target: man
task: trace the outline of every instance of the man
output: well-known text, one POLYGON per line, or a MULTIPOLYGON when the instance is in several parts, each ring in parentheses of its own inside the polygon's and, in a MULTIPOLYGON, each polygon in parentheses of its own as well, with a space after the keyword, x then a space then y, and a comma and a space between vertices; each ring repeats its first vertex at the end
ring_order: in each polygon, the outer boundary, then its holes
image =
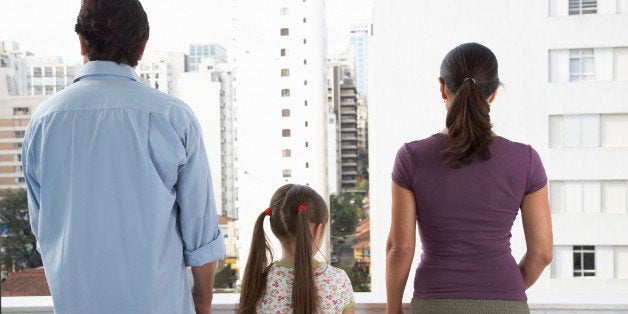
POLYGON ((179 100, 140 83, 133 69, 142 55, 149 35, 147 16, 138 0, 83 0, 75 28, 85 62, 72 85, 45 101, 33 116, 24 140, 23 151, 23 167, 28 189, 31 224, 43 261, 56 313, 194 313, 210 313, 216 259, 224 257, 225 249, 223 237, 218 226, 207 159, 199 124, 189 107, 179 100), (191 266, 195 284, 191 295, 185 267, 191 266))

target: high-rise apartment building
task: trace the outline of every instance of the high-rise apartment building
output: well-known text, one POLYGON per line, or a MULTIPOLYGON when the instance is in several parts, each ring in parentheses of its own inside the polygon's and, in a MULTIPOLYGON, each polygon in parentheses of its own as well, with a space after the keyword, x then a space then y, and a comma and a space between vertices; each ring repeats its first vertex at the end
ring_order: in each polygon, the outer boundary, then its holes
POLYGON ((333 138, 336 140, 328 146, 332 146, 335 142, 336 146, 327 148, 332 149, 337 153, 337 174, 339 178, 329 178, 330 181, 335 180, 339 182, 340 192, 355 189, 358 175, 358 143, 357 120, 357 93, 352 72, 349 66, 329 63, 328 68, 328 74, 327 81, 329 113, 335 116, 333 120, 336 125, 335 131, 335 136, 328 135, 328 139, 333 138))
POLYGON ((361 95, 367 96, 368 86, 368 77, 367 73, 368 57, 368 51, 369 25, 354 25, 350 31, 350 44, 353 48, 355 55, 355 67, 357 91, 361 95))
MULTIPOLYGON (((628 32, 628 0, 581 0, 503 1, 496 2, 440 0, 418 3, 410 2, 376 3, 370 54, 371 86, 377 86, 369 92, 369 127, 371 218, 379 223, 371 225, 373 252, 384 252, 390 219, 390 176, 396 151, 405 142, 427 137, 442 130, 445 124, 445 111, 438 88, 439 66, 446 53, 459 44, 472 41, 484 44, 495 53, 499 62, 500 80, 504 83, 491 106, 491 115, 496 133, 512 140, 530 144, 539 152, 548 175, 554 234, 554 257, 551 264, 527 293, 531 304, 560 304, 567 310, 576 310, 575 304, 624 304, 628 297, 628 166, 628 101, 628 32)), ((372 254, 372 291, 384 292, 385 255, 372 254)), ((516 220, 511 241, 514 257, 519 260, 525 251, 525 242, 520 220, 516 220)), ((407 286, 408 300, 413 286, 409 282, 407 286)))
POLYGON ((146 53, 135 69, 139 77, 142 82, 163 92, 174 96, 178 96, 178 90, 177 85, 179 77, 185 71, 186 63, 186 55, 181 52, 153 52, 151 53, 146 53))
POLYGON ((180 98, 186 102, 194 111, 203 130, 205 145, 212 173, 212 181, 214 189, 214 197, 220 213, 231 218, 238 218, 238 211, 236 205, 237 198, 236 147, 237 136, 234 98, 235 94, 235 83, 233 66, 229 64, 218 64, 212 63, 209 67, 213 70, 201 70, 197 72, 188 72, 181 74, 179 80, 180 98))
MULTIPOLYGON (((327 125, 326 80, 326 53, 324 7, 324 1, 284 1, 280 0, 260 1, 235 0, 234 4, 235 10, 235 37, 238 92, 238 185, 240 234, 250 236, 256 217, 268 206, 271 196, 277 188, 286 183, 296 183, 310 186, 327 199, 327 180, 326 129, 327 125)), ((250 239, 246 238, 241 240, 242 266, 248 255, 250 239)), ((275 243, 275 253, 280 247, 275 243)))
POLYGON ((228 63, 227 53, 226 49, 222 46, 218 44, 214 43, 201 43, 197 44, 191 44, 187 61, 187 67, 186 72, 192 72, 199 71, 199 66, 203 59, 211 58, 215 60, 215 63, 228 63))

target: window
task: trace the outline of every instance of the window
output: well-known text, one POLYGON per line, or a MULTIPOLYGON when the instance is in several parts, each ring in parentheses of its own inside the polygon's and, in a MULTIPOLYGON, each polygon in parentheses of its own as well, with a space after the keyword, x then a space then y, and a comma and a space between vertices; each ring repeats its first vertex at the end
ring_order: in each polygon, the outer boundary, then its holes
POLYGON ((573 246, 573 270, 574 268, 573 277, 582 277, 595 276, 595 246, 573 246))
POLYGON ((281 76, 284 77, 290 76, 290 70, 286 68, 282 69, 281 70, 281 76))
POLYGON ((305 43, 306 45, 307 41, 304 37, 303 42, 304 45, 305 43))
POLYGON ((17 138, 23 138, 25 135, 25 131, 21 131, 23 130, 19 131, 14 131, 14 137, 17 138))
POLYGON ((594 14, 597 13, 597 0, 569 0, 569 15, 594 14))
POLYGON ((67 76, 74 76, 75 74, 75 67, 73 66, 71 66, 66 68, 67 76))
POLYGON ((306 23, 306 19, 307 18, 303 17, 303 23, 306 23))
POLYGON ((614 80, 619 81, 628 81, 628 47, 617 47, 613 49, 613 60, 614 80))
POLYGON ((283 36, 288 36, 289 34, 289 29, 287 28, 282 28, 280 31, 280 35, 283 36))
POLYGON ((60 76, 64 76, 64 72, 63 67, 56 67, 55 70, 55 76, 59 77, 60 76))
POLYGON ((280 56, 282 56, 282 57, 287 55, 287 50, 286 48, 282 48, 280 51, 280 56))
POLYGON ((306 99, 304 102, 304 106, 308 106, 308 102, 306 99))
POLYGON ((290 95, 290 89, 282 89, 281 94, 282 97, 289 97, 290 95))
POLYGON ((305 121, 305 127, 308 127, 308 121, 305 121))
POLYGON ((628 130, 628 114, 603 114, 583 115, 573 114, 571 115, 553 115, 549 116, 549 144, 550 148, 587 147, 628 147, 628 137, 624 136, 628 130))
POLYGON ((289 129, 283 129, 282 132, 282 137, 290 137, 291 135, 291 130, 289 129))
POLYGON ((46 86, 45 89, 45 95, 52 95, 54 93, 53 86, 46 86))
POLYGON ((45 71, 44 76, 47 77, 52 77, 53 75, 53 67, 45 67, 45 71))
POLYGON ((283 149, 282 152, 282 157, 291 157, 291 150, 289 149, 283 149))
POLYGON ((282 117, 290 117, 290 109, 282 109, 282 117))
POLYGON ((26 115, 30 114, 30 108, 28 107, 17 107, 13 108, 13 114, 16 115, 26 115))
POLYGON ((42 68, 40 67, 34 67, 33 70, 33 76, 36 77, 41 77, 42 75, 42 68))
POLYGON ((305 147, 309 147, 309 142, 305 142, 305 147))
POLYGON ((283 177, 291 177, 291 170, 289 169, 284 169, 283 172, 283 177))
POLYGON ((569 53, 569 65, 570 81, 590 81, 595 79, 594 56, 594 49, 571 49, 569 53))
POLYGON ((307 85, 307 80, 304 80, 304 85, 307 85))
POLYGON ((309 168, 309 162, 306 162, 305 165, 306 168, 309 168))
POLYGON ((288 15, 288 8, 284 8, 286 7, 280 9, 280 14, 281 16, 285 16, 288 15))
POLYGON ((303 64, 306 65, 307 65, 307 61, 308 60, 304 59, 303 64))
POLYGON ((43 94, 43 90, 42 86, 35 86, 34 89, 34 95, 41 95, 43 94))

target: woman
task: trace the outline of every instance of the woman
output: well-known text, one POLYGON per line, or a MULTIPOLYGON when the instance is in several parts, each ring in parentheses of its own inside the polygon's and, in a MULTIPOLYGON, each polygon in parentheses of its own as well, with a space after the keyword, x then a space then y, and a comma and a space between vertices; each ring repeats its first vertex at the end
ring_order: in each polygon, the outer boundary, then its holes
POLYGON ((447 109, 446 127, 443 131, 428 138, 403 145, 397 153, 392 176, 392 222, 387 245, 387 313, 398 313, 401 309, 403 291, 407 280, 414 253, 415 241, 415 224, 417 224, 422 244, 421 262, 415 274, 414 291, 411 307, 414 313, 462 313, 466 312, 487 313, 529 313, 525 291, 534 283, 552 258, 552 233, 545 172, 538 154, 528 145, 512 142, 493 133, 489 115, 490 108, 500 84, 496 57, 488 48, 476 43, 466 43, 451 50, 443 60, 440 71, 440 90, 447 109), (510 231, 520 207, 528 251, 518 265, 510 253, 510 231))

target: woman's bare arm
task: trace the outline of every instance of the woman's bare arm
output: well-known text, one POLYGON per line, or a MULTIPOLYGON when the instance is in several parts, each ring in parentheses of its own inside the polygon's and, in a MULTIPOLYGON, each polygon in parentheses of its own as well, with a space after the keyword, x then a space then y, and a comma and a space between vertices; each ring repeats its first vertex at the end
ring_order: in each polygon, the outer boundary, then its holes
POLYGON ((392 185, 392 217, 390 230, 386 248, 387 257, 386 262, 387 313, 402 313, 402 301, 403 293, 408 277, 415 250, 416 206, 413 192, 400 186, 393 182, 392 185))
POLYGON ((524 197, 521 207, 522 219, 527 249, 526 253, 519 264, 523 276, 526 290, 533 285, 545 268, 552 261, 553 241, 551 216, 548 199, 548 185, 535 192, 529 194, 524 197))

